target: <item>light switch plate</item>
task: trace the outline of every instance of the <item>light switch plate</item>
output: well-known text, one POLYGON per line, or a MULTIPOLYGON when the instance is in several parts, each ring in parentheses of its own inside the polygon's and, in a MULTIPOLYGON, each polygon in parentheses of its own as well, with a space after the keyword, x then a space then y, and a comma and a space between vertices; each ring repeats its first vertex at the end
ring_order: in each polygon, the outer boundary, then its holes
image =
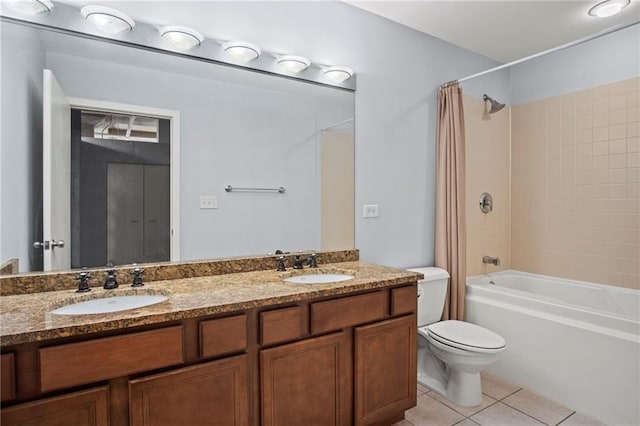
POLYGON ((217 202, 217 198, 218 197, 209 195, 206 196, 202 195, 204 196, 200 196, 200 209, 217 209, 218 207, 217 202))
POLYGON ((375 218, 379 217, 379 207, 376 203, 375 205, 363 205, 363 217, 366 218, 375 218))

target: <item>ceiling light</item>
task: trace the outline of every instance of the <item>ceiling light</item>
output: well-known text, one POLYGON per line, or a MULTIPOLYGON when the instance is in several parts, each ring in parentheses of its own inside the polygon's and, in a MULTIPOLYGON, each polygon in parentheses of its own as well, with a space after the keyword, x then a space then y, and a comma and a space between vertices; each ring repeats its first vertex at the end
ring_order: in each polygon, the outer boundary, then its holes
POLYGON ((173 26, 161 28, 160 32, 161 36, 171 45, 176 48, 186 50, 191 49, 200 45, 204 41, 204 37, 196 31, 185 27, 173 26))
POLYGON ((6 0, 2 2, 5 4, 12 10, 19 13, 33 15, 40 13, 46 12, 50 12, 54 6, 52 2, 48 0, 6 0))
POLYGON ((324 70, 324 75, 334 81, 338 82, 342 82, 350 78, 353 74, 353 70, 350 68, 342 66, 332 66, 324 70))
POLYGON ((284 55, 277 58, 277 62, 279 66, 288 72, 294 73, 298 73, 307 69, 310 65, 310 61, 306 58, 299 56, 288 55, 284 55))
POLYGON ((630 0, 606 0, 596 5, 589 10, 589 15, 594 16, 601 18, 609 17, 614 15, 620 12, 624 8, 630 4, 630 0))
POLYGON ((241 41, 230 41, 223 44, 222 46, 225 52, 238 61, 245 63, 255 59, 260 56, 261 50, 258 46, 252 43, 241 41))
POLYGON ((125 14, 115 9, 107 7, 90 5, 82 8, 81 12, 85 19, 93 24, 101 31, 110 35, 114 35, 131 30, 135 27, 135 22, 125 14))

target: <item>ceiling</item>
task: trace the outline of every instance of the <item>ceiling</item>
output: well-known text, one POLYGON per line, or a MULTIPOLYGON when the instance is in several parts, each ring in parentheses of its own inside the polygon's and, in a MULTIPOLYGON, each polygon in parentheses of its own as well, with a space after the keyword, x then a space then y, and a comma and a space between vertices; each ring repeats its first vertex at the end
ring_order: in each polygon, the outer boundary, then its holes
POLYGON ((568 1, 532 0, 487 1, 483 0, 457 0, 437 1, 433 0, 411 1, 359 1, 345 0, 350 4, 373 13, 449 42, 502 63, 513 61, 605 30, 612 27, 640 21, 640 0, 633 0, 620 14, 607 18, 596 18, 588 15, 588 10, 602 0, 572 0, 568 1))
MULTIPOLYGON (((640 21, 640 0, 635 0, 618 15, 602 19, 589 16, 587 11, 601 0, 420 0, 414 1, 392 0, 342 0, 347 3, 500 62, 505 63, 573 41, 613 27, 640 21)), ((103 0, 98 2, 121 10, 135 19, 154 25, 181 25, 198 29, 207 37, 220 40, 231 39, 259 40, 263 50, 274 52, 303 52, 314 55, 312 59, 325 63, 342 63, 349 57, 347 52, 335 53, 340 50, 341 40, 332 40, 326 34, 314 38, 310 33, 303 37, 285 37, 282 33, 305 33, 304 25, 277 14, 278 4, 270 0, 254 1, 237 0, 231 1, 209 0, 188 1, 144 0, 103 0), (330 45, 333 58, 324 49, 314 49, 320 45, 330 45)), ((97 2, 94 0, 58 0, 79 7, 97 2)), ((290 0, 302 4, 309 0, 290 0)))

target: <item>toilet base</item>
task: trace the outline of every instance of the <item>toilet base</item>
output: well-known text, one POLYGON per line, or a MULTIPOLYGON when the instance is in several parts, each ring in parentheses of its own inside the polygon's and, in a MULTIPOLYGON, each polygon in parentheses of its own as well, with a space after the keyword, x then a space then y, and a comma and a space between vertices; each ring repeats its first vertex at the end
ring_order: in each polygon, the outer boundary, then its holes
POLYGON ((419 374, 417 379, 418 383, 436 392, 455 404, 466 407, 471 407, 480 405, 482 401, 482 394, 480 373, 468 373, 460 371, 450 371, 449 378, 446 384, 439 380, 426 374, 419 374))
POLYGON ((453 402, 461 406, 470 407, 480 405, 482 401, 482 394, 480 374, 478 373, 470 373, 458 370, 450 370, 450 374, 446 390, 447 398, 453 402))

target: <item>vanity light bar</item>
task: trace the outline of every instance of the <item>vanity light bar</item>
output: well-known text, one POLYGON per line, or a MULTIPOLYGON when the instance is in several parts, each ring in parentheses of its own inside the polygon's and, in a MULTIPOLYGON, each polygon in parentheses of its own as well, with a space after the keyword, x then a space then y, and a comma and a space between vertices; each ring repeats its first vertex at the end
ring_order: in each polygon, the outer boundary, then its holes
MULTIPOLYGON (((144 23, 136 30, 136 23, 131 17, 114 8, 98 5, 83 6, 79 10, 85 21, 79 25, 76 21, 78 7, 61 3, 57 6, 56 13, 48 13, 55 7, 51 0, 0 0, 8 8, 21 15, 37 15, 48 14, 45 19, 49 22, 46 26, 51 26, 64 30, 69 33, 87 33, 92 36, 96 34, 87 23, 92 24, 95 29, 118 42, 126 44, 149 47, 153 50, 162 50, 168 53, 177 50, 185 51, 197 48, 204 43, 205 37, 197 31, 187 27, 175 26, 155 26, 144 23), (157 36, 154 40, 152 32, 157 36)), ((285 54, 275 54, 271 52, 269 56, 275 59, 275 64, 263 55, 261 48, 254 43, 238 40, 213 40, 221 47, 221 51, 215 52, 215 42, 188 55, 209 62, 249 67, 253 70, 288 76, 327 85, 355 91, 355 79, 347 82, 355 73, 350 67, 313 64, 307 57, 285 54)), ((40 17, 28 19, 33 24, 45 26, 40 17)), ((8 14, 9 19, 26 20, 23 16, 15 18, 8 14)))

